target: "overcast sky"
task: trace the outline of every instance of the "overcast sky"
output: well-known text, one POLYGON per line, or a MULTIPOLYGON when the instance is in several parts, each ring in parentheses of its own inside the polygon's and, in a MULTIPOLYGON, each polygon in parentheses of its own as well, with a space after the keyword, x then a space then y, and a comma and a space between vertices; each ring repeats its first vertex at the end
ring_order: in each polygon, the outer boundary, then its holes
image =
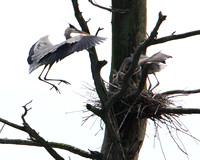
MULTIPOLYGON (((28 72, 29 67, 27 63, 27 58, 30 47, 41 37, 50 34, 52 40, 59 41, 63 41, 63 33, 70 23, 80 28, 74 16, 74 12, 70 0, 35 0, 33 1, 19 0, 0 1, 0 13, 1 27, 0 32, 1 52, 0 75, 1 73, 0 94, 0 117, 20 125, 22 124, 21 115, 24 112, 22 106, 31 100, 34 101, 27 107, 33 107, 26 116, 27 122, 47 140, 52 141, 70 144, 82 149, 100 150, 103 136, 103 131, 98 132, 100 128, 100 119, 94 117, 82 126, 82 121, 89 113, 78 112, 66 114, 68 112, 84 110, 86 102, 93 96, 87 88, 93 85, 92 77, 90 71, 90 63, 88 53, 85 51, 73 54, 57 64, 53 66, 49 74, 49 78, 61 78, 68 81, 73 85, 69 86, 62 84, 58 86, 62 94, 55 93, 55 90, 49 90, 50 86, 38 80, 38 77, 42 70, 42 67, 30 74, 28 72)), ((153 46, 149 48, 147 54, 151 55, 161 50, 165 53, 172 56, 174 58, 167 61, 167 67, 161 72, 157 74, 160 84, 156 91, 164 91, 174 89, 193 89, 200 88, 199 64, 200 52, 199 44, 200 40, 200 35, 183 40, 170 42, 160 45, 153 46)), ((200 13, 198 0, 166 1, 150 0, 147 6, 148 15, 147 26, 147 32, 150 33, 155 25, 158 18, 159 11, 168 16, 160 28, 158 37, 171 35, 175 30, 177 34, 200 29, 200 23, 199 19, 200 13)), ((108 81, 110 68, 111 46, 111 13, 94 7, 86 0, 80 0, 80 8, 86 20, 91 19, 88 24, 92 34, 96 33, 99 26, 105 29, 99 33, 99 36, 108 38, 106 42, 97 47, 98 55, 100 60, 107 60, 108 64, 102 69, 102 77, 108 81)), ((7 160, 16 159, 27 160, 27 155, 29 160, 42 159, 54 159, 42 148, 5 145, 0 145, 1 154, 0 159, 7 160)), ((164 159, 158 139, 156 137, 154 142, 154 135, 155 131, 153 123, 149 119, 146 138, 140 156, 140 160, 152 159, 157 160, 164 159)), ((166 158, 172 160, 186 160, 187 156, 181 152, 171 138, 165 127, 161 125, 159 129, 159 135, 166 158)), ((181 134, 179 134, 191 160, 195 160, 199 158, 200 154, 200 147, 191 137, 181 134)), ((192 135, 200 139, 200 134, 199 123, 200 119, 198 115, 184 116, 180 119, 190 131, 192 135)), ((200 108, 199 94, 187 97, 181 97, 174 99, 176 105, 185 107, 200 108)), ((0 135, 0 138, 28 139, 27 134, 6 126, 0 135)), ((73 155, 66 151, 56 150, 67 160, 69 155, 72 160, 84 159, 73 155)), ((103 5, 109 7, 111 4, 106 1, 96 1, 103 5)), ((154 77, 150 77, 154 83, 154 77)))

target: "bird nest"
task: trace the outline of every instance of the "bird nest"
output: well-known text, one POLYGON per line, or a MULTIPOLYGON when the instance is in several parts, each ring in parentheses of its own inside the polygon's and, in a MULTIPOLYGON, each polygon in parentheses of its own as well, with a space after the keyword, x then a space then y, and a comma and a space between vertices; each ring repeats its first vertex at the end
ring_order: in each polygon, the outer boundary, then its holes
MULTIPOLYGON (((125 95, 116 101, 113 105, 114 110, 116 115, 121 114, 127 114, 131 115, 132 118, 143 119, 141 118, 159 119, 159 120, 163 118, 164 117, 168 116, 161 111, 164 108, 168 108, 172 105, 174 105, 172 101, 169 97, 158 93, 154 93, 151 91, 143 90, 140 94, 136 95, 135 96, 135 92, 136 88, 134 86, 130 86, 125 95)), ((111 96, 116 93, 114 92, 110 92, 110 96, 111 96)))

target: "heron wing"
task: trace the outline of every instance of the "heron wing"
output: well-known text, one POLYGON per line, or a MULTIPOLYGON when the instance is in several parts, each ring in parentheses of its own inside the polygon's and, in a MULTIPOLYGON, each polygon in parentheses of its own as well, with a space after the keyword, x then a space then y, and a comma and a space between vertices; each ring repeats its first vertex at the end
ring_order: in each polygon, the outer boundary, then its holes
POLYGON ((141 65, 145 64, 149 58, 148 56, 141 54, 140 57, 138 64, 141 65))
POLYGON ((154 62, 154 63, 158 62, 165 63, 165 60, 169 58, 172 58, 172 56, 167 55, 161 52, 159 52, 150 57, 145 61, 150 62, 154 62))
POLYGON ((119 71, 124 72, 126 72, 129 68, 132 62, 132 57, 128 57, 124 59, 120 67, 119 71))
POLYGON ((54 48, 53 44, 50 42, 48 37, 50 36, 47 35, 43 37, 38 40, 31 48, 29 52, 28 60, 27 58, 29 64, 30 64, 34 61, 38 62, 38 61, 46 55, 50 51, 54 48))
POLYGON ((49 52, 44 58, 48 58, 50 63, 58 62, 58 61, 63 59, 71 54, 75 52, 77 52, 81 51, 85 49, 88 49, 96 45, 97 44, 99 44, 105 40, 107 38, 105 38, 89 35, 86 36, 80 35, 71 38, 59 44, 55 45, 53 49, 50 51, 49 52))
POLYGON ((86 49, 88 49, 104 41, 106 38, 99 37, 90 35, 86 36, 80 35, 71 38, 59 44, 55 45, 54 45, 50 42, 48 36, 45 36, 38 40, 31 48, 29 52, 29 55, 27 60, 30 65, 30 70, 29 68, 30 73, 37 68, 42 65, 47 64, 52 64, 59 61, 73 53, 76 52, 86 49))

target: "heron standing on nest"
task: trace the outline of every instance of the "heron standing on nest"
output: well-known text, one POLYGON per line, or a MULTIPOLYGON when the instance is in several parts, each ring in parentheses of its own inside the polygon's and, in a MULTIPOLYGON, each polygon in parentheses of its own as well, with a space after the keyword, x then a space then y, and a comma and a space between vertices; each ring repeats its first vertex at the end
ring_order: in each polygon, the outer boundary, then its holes
POLYGON ((53 45, 49 40, 48 35, 41 38, 32 46, 29 52, 29 55, 27 60, 29 65, 30 65, 29 72, 30 73, 39 67, 43 65, 44 65, 44 67, 41 73, 38 78, 42 81, 49 84, 59 93, 59 89, 53 84, 47 81, 57 81, 61 82, 59 84, 62 82, 67 84, 71 84, 70 83, 64 80, 58 79, 47 79, 47 74, 48 76, 49 71, 55 62, 61 61, 63 59, 73 53, 76 52, 82 51, 82 50, 91 48, 97 44, 99 44, 105 40, 106 38, 91 35, 88 33, 79 30, 72 25, 70 23, 69 26, 65 31, 64 35, 66 39, 65 41, 59 44, 53 45), (43 79, 41 77, 43 73, 47 66, 49 66, 49 67, 43 79), (79 33, 80 35, 73 37, 71 37, 70 33, 79 33))
MULTIPOLYGON (((159 52, 149 57, 145 55, 141 55, 138 63, 138 67, 137 67, 136 71, 134 71, 133 75, 138 74, 136 73, 142 74, 139 72, 145 65, 149 65, 148 75, 149 74, 153 74, 155 77, 157 81, 157 84, 152 88, 151 87, 151 83, 149 79, 149 77, 147 77, 150 85, 148 90, 150 90, 151 88, 151 91, 156 88, 159 84, 158 78, 157 77, 155 73, 158 72, 160 72, 163 68, 163 64, 167 63, 165 62, 168 58, 172 58, 172 56, 167 55, 161 52, 159 52)), ((124 76, 124 75, 128 70, 132 62, 133 58, 133 54, 130 55, 132 56, 125 58, 120 67, 119 72, 118 70, 117 74, 115 73, 113 80, 119 83, 116 79, 118 77, 119 77, 121 81, 122 77, 119 76, 124 76)))

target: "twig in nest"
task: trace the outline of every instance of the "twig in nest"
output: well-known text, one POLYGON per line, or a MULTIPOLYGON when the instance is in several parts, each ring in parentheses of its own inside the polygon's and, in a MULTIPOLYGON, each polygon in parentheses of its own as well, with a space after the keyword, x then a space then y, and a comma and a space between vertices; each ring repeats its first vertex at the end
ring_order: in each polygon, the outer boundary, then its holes
POLYGON ((157 131, 157 138, 158 138, 161 149, 162 152, 165 160, 167 160, 165 155, 164 150, 162 146, 162 145, 159 134, 157 131))
POLYGON ((82 118, 84 118, 82 121, 81 127, 82 126, 86 123, 86 121, 95 116, 95 114, 92 114, 90 115, 82 118))
POLYGON ((104 124, 102 120, 100 120, 100 128, 95 135, 96 136, 99 132, 103 130, 103 126, 104 124))
MULTIPOLYGON (((181 152, 183 152, 187 157, 189 159, 187 151, 182 141, 179 137, 178 133, 182 133, 187 135, 194 139, 195 140, 199 141, 198 139, 191 135, 191 134, 187 128, 185 127, 179 119, 176 118, 178 118, 177 115, 173 114, 163 114, 162 117, 162 119, 153 119, 154 123, 154 124, 156 127, 156 132, 157 134, 155 135, 159 135, 158 132, 158 122, 162 122, 160 123, 164 124, 167 129, 170 136, 181 152), (174 131, 176 132, 176 136, 174 135, 172 131, 174 131)), ((159 142, 161 141, 159 136, 159 142)))
MULTIPOLYGON (((69 114, 73 113, 84 112, 84 110, 77 110, 75 111, 65 112, 65 114, 69 114)), ((86 110, 85 109, 85 111, 86 111, 86 110)))
POLYGON ((90 128, 91 130, 92 128, 99 117, 96 117, 90 128))
MULTIPOLYGON (((185 149, 184 144, 182 149, 182 147, 181 147, 179 143, 178 143, 176 139, 169 128, 169 127, 166 123, 166 126, 170 135, 172 139, 179 149, 180 151, 187 155, 188 155, 187 151, 185 149)), ((183 144, 182 141, 179 139, 181 143, 182 144, 183 144)), ((176 131, 177 133, 177 130, 176 131)))

